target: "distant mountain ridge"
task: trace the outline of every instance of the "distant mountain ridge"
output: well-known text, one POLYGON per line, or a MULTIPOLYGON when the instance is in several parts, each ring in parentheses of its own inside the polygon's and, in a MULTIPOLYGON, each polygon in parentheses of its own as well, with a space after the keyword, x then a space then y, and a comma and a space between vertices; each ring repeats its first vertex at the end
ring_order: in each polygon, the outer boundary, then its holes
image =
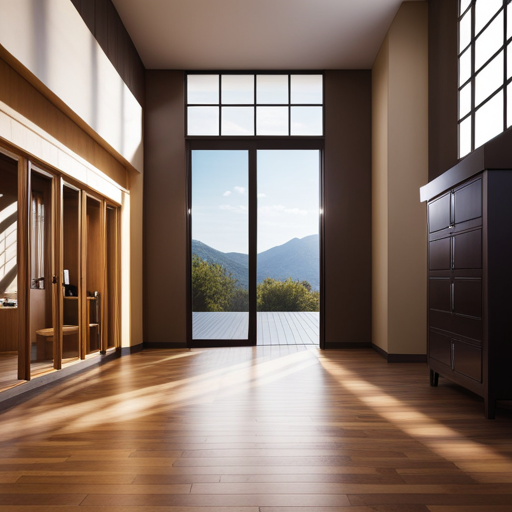
MULTIPOLYGON (((258 262, 257 283, 261 282, 267 277, 283 280, 291 276, 292 280, 307 281, 311 284, 313 290, 319 290, 319 235, 310 235, 301 239, 295 238, 279 246, 274 247, 258 254, 258 262)), ((192 252, 207 262, 221 264, 238 282, 242 288, 248 288, 248 255, 239 253, 224 253, 196 240, 192 240, 192 252)))

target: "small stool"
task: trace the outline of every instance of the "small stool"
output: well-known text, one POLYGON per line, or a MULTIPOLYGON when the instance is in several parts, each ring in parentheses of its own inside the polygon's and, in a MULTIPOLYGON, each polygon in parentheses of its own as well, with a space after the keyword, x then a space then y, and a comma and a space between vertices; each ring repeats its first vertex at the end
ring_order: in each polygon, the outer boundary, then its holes
MULTIPOLYGON (((37 360, 40 361, 44 360, 53 359, 53 344, 54 328, 44 328, 36 331, 36 346, 37 360)), ((78 334, 79 330, 78 326, 65 325, 63 328, 63 336, 78 334)))

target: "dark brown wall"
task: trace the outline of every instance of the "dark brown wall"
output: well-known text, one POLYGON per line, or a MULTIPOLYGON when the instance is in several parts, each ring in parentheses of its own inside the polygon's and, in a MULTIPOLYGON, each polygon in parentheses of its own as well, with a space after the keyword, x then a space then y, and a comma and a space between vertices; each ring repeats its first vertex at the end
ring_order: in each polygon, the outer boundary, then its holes
POLYGON ((371 216, 372 212, 371 197, 371 71, 328 71, 325 75, 325 292, 325 319, 326 349, 330 346, 371 342, 371 295, 372 291, 371 272, 371 216))
POLYGON ((139 103, 144 107, 144 66, 128 33, 111 0, 71 0, 99 44, 139 103))
POLYGON ((164 343, 184 346, 186 338, 186 161, 184 123, 184 73, 177 71, 146 71, 144 198, 144 297, 140 298, 144 308, 144 342, 149 343, 164 343))
POLYGON ((457 24, 458 0, 429 0, 429 181, 434 179, 458 162, 457 107, 457 90, 458 74, 457 51, 457 24))
MULTIPOLYGON (((326 348, 351 344, 369 344, 371 340, 371 71, 328 71, 325 76, 326 133, 325 170, 325 306, 326 348)), ((168 71, 146 71, 144 209, 144 343, 182 344, 186 342, 186 153, 184 135, 184 76, 182 72, 168 71)))

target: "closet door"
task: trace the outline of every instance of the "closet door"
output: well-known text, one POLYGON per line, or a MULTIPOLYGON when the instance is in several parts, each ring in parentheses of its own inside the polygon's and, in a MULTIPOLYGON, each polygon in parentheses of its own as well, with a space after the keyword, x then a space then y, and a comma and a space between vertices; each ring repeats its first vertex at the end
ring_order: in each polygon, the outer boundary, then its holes
POLYGON ((60 281, 57 270, 59 265, 60 237, 55 235, 59 229, 57 221, 58 217, 55 207, 59 203, 57 199, 59 192, 57 180, 54 176, 42 170, 32 167, 30 171, 29 257, 30 279, 29 302, 29 324, 31 376, 54 368, 59 369, 61 365, 61 343, 60 300, 59 292, 60 281))
POLYGON ((103 350, 102 343, 102 301, 104 300, 105 260, 104 238, 105 226, 104 202, 88 194, 83 191, 82 202, 82 288, 81 292, 82 306, 81 310, 82 318, 82 357, 103 350))

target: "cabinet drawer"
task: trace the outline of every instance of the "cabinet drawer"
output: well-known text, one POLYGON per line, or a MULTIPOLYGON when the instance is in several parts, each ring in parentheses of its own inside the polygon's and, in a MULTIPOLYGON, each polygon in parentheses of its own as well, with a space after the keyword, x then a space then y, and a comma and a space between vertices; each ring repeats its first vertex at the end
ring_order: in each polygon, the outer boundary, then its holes
POLYGON ((474 279, 454 278, 454 296, 453 298, 454 312, 458 314, 467 315, 480 318, 482 317, 482 287, 480 279, 474 279))
POLYGON ((479 179, 460 188, 455 190, 454 195, 454 219, 456 224, 468 221, 482 216, 482 180, 479 179))
POLYGON ((476 230, 467 232, 460 234, 454 236, 453 249, 453 269, 478 269, 482 268, 482 232, 481 228, 476 230))
POLYGON ((431 278, 429 281, 429 308, 442 311, 449 312, 451 311, 451 280, 448 278, 431 278))
POLYGON ((429 325, 434 328, 449 332, 455 335, 462 336, 478 342, 482 341, 482 319, 453 314, 449 312, 434 310, 429 310, 429 325))
POLYGON ((433 201, 428 204, 428 224, 430 233, 449 227, 450 223, 451 193, 449 193, 433 201))
POLYGON ((482 375, 482 357, 481 348, 458 341, 453 341, 453 369, 457 372, 473 379, 481 383, 482 375))
POLYGON ((450 255, 451 251, 451 238, 447 237, 439 240, 431 241, 429 244, 429 270, 449 270, 451 266, 451 259, 450 255))
POLYGON ((434 331, 430 330, 429 335, 429 357, 435 359, 440 362, 449 366, 451 366, 451 339, 447 336, 438 333, 434 331))

